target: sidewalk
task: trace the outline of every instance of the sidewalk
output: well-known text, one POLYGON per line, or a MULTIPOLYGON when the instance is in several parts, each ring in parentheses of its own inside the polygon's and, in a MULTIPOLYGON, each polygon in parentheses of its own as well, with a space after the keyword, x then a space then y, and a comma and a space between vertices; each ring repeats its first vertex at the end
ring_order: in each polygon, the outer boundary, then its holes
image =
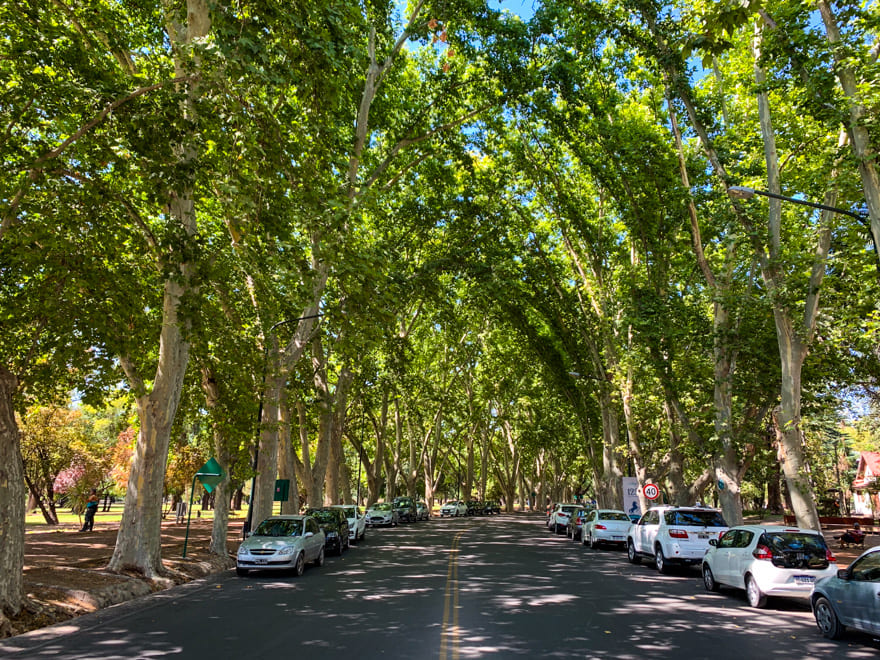
POLYGON ((117 537, 118 524, 96 524, 94 531, 80 533, 77 525, 61 525, 46 531, 26 532, 24 579, 25 607, 19 615, 10 620, 11 629, 0 631, 0 639, 68 620, 74 617, 234 567, 234 556, 240 540, 242 521, 238 519, 230 522, 227 540, 228 557, 219 557, 208 552, 212 521, 194 519, 190 526, 186 558, 181 557, 186 533, 186 523, 178 524, 172 519, 162 523, 161 539, 163 563, 168 573, 167 578, 150 581, 131 575, 116 575, 103 570, 111 558, 117 537))

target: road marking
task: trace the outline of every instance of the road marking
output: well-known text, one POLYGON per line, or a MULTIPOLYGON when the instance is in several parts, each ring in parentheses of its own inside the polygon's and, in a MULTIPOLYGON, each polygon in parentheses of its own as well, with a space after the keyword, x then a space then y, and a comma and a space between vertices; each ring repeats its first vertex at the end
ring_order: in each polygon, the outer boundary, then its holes
POLYGON ((441 633, 440 660, 446 660, 451 656, 452 660, 459 660, 459 594, 458 571, 458 558, 461 537, 469 530, 460 532, 454 537, 449 556, 444 603, 444 612, 441 633))

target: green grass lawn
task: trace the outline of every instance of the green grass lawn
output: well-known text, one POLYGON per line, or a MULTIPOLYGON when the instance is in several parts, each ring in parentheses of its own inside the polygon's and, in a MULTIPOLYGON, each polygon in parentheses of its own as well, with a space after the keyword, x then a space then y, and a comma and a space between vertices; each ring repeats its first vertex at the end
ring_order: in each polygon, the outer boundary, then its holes
MULTIPOLYGON (((123 503, 114 503, 106 513, 101 505, 95 519, 95 524, 117 524, 121 521, 123 510, 123 503)), ((27 531, 45 531, 55 528, 46 523, 41 511, 38 509, 34 511, 27 511, 25 523, 27 531)), ((61 526, 81 526, 83 521, 83 515, 72 513, 69 508, 57 508, 56 512, 61 526)), ((213 509, 203 511, 197 504, 192 511, 192 520, 213 520, 214 514, 213 509)), ((229 512, 229 520, 244 519, 247 515, 247 508, 242 508, 241 510, 229 512)), ((175 511, 169 511, 164 520, 175 520, 175 511)))

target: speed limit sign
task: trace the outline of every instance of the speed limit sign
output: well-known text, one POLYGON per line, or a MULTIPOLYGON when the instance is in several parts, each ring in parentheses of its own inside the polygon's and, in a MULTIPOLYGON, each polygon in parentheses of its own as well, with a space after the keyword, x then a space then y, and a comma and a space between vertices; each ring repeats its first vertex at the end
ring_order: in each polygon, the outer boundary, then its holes
POLYGON ((656 500, 660 493, 659 487, 655 484, 651 483, 647 483, 643 488, 643 492, 645 497, 650 500, 656 500))

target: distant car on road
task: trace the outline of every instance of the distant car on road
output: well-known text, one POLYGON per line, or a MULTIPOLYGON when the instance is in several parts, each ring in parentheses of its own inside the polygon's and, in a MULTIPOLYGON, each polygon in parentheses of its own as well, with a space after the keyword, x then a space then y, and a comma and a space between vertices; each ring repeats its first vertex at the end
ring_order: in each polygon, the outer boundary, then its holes
POLYGON ((367 509, 366 516, 367 524, 371 526, 396 526, 399 521, 398 511, 393 507, 391 503, 382 502, 374 504, 367 509))
POLYGON ((365 540, 366 522, 366 517, 359 507, 354 505, 332 505, 330 508, 341 510, 346 517, 349 527, 349 542, 356 542, 365 540))
POLYGON ((574 503, 557 503, 551 512, 547 523, 548 527, 558 534, 566 530, 571 515, 581 508, 581 505, 574 503))
POLYGON ((848 626, 875 635, 880 634, 880 547, 874 547, 864 551, 847 569, 839 569, 835 575, 817 580, 810 598, 811 605, 820 632, 829 639, 838 639, 848 626))
POLYGON ((313 516, 325 534, 325 547, 336 554, 341 556, 345 550, 349 548, 350 543, 349 539, 350 533, 348 522, 345 514, 341 509, 331 507, 309 508, 305 514, 313 516))
POLYGON ((670 571, 672 564, 699 564, 710 547, 709 539, 717 539, 729 529, 719 510, 701 507, 656 506, 651 508, 640 518, 639 522, 631 526, 627 534, 628 560, 634 564, 639 564, 641 557, 653 557, 656 569, 663 574, 670 571))
POLYGON ((465 503, 457 500, 453 500, 445 503, 440 510, 440 516, 443 517, 447 516, 454 517, 463 516, 467 515, 467 507, 465 503))
POLYGON ((398 513, 399 521, 413 522, 418 520, 418 516, 417 512, 416 503, 411 497, 405 496, 395 497, 392 503, 398 513))
POLYGON ((837 562, 821 534, 813 530, 779 526, 742 525, 731 528, 719 539, 709 539, 710 548, 702 559, 702 570, 705 589, 716 592, 721 585, 745 590, 750 606, 758 608, 764 607, 768 596, 809 597, 817 580, 837 574, 837 562))
POLYGON ((250 535, 239 546, 236 561, 236 574, 245 577, 252 569, 267 570, 293 570, 297 576, 302 575, 306 563, 313 562, 317 566, 323 565, 325 554, 325 536, 315 519, 310 516, 292 515, 271 516, 262 521, 250 535))
POLYGON ((594 549, 601 544, 614 544, 622 547, 626 545, 627 534, 632 523, 628 515, 623 510, 603 509, 590 511, 583 526, 582 543, 594 549))
POLYGON ((417 511, 417 516, 419 520, 429 520, 431 516, 430 510, 427 504, 423 501, 419 501, 416 503, 417 511))
POLYGON ((501 511, 500 504, 497 500, 488 500, 484 502, 484 511, 485 515, 500 514, 501 511))

